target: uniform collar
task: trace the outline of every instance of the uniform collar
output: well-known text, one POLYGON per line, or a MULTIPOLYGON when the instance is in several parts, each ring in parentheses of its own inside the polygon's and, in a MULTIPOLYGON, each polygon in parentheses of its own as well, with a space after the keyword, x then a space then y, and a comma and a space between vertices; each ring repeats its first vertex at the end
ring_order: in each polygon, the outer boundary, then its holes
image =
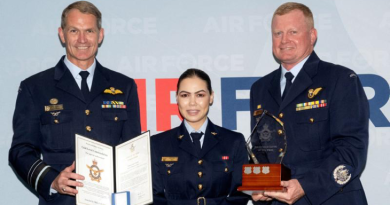
MULTIPOLYGON (((75 79, 80 79, 81 81, 81 76, 78 74, 82 71, 86 71, 73 64, 65 55, 64 62, 64 63, 67 67, 71 73, 72 75, 75 79)), ((89 79, 93 79, 94 74, 96 66, 96 59, 94 59, 94 61, 92 65, 88 68, 85 70, 89 72, 88 80, 89 79)))
POLYGON ((195 130, 185 119, 183 120, 186 130, 187 128, 188 133, 193 133, 193 132, 197 133, 201 133, 201 132, 205 133, 206 131, 206 130, 208 123, 208 118, 206 118, 205 122, 203 124, 199 129, 200 130, 195 130))
POLYGON ((294 77, 292 81, 293 83, 296 78, 296 77, 303 67, 306 61, 309 59, 310 55, 308 56, 296 65, 291 69, 288 71, 281 63, 281 72, 280 81, 283 82, 281 81, 286 81, 285 77, 285 73, 290 72, 294 75, 294 77))

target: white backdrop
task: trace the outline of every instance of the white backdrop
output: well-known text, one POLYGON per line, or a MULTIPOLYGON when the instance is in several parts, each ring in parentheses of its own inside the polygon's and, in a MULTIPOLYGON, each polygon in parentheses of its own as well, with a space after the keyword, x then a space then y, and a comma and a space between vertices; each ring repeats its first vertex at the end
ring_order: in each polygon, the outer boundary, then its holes
MULTIPOLYGON (((150 129, 152 134, 162 131, 167 126, 176 126, 181 122, 177 116, 164 113, 157 103, 164 105, 164 99, 174 103, 174 95, 167 90, 156 93, 156 89, 170 86, 160 86, 160 82, 165 84, 174 81, 186 68, 195 67, 205 70, 211 77, 216 99, 209 116, 214 123, 239 131, 248 136, 250 127, 248 105, 250 82, 270 72, 278 67, 272 56, 271 47, 270 22, 273 11, 284 1, 238 0, 116 0, 109 1, 91 0, 103 13, 103 26, 106 30, 105 37, 97 58, 105 66, 136 79, 142 79, 146 82, 144 104, 146 111, 143 115, 148 120, 143 129, 150 129), (168 117, 170 124, 164 123, 168 117)), ((321 59, 346 66, 354 70, 360 75, 371 105, 370 140, 367 165, 361 178, 370 204, 387 204, 390 199, 390 150, 385 148, 390 147, 390 122, 389 91, 390 74, 389 70, 390 54, 390 1, 386 0, 358 1, 354 0, 337 1, 333 0, 313 1, 300 1, 312 9, 315 19, 315 26, 318 30, 318 39, 315 49, 321 59)), ((2 133, 0 137, 0 186, 1 204, 13 204, 18 205, 37 204, 37 199, 17 178, 8 163, 8 152, 12 138, 12 119, 17 92, 20 81, 35 73, 54 66, 65 51, 61 46, 57 33, 62 10, 73 1, 34 0, 36 1, 0 1, 0 8, 0 88, 1 96, 0 125, 2 133)))

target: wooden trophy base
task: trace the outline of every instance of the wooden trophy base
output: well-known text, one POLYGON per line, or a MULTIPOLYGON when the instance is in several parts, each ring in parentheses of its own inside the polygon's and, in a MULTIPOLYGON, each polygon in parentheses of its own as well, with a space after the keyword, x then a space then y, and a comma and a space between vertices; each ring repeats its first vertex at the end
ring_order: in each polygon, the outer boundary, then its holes
POLYGON ((281 164, 245 164, 242 168, 242 186, 238 187, 238 191, 242 191, 246 193, 256 192, 271 191, 277 191, 282 192, 286 191, 285 187, 281 187, 281 180, 286 181, 291 179, 291 172, 288 168, 281 164))

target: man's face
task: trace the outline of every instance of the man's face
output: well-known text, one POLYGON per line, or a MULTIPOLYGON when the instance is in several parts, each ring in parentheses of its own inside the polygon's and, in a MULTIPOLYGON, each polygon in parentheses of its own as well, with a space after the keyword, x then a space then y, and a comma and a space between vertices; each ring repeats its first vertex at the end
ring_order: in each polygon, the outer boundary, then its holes
POLYGON ((272 22, 272 32, 273 52, 276 58, 281 61, 282 65, 289 70, 309 55, 310 55, 313 50, 314 44, 317 37, 317 31, 313 28, 310 29, 305 19, 303 12, 299 10, 294 10, 284 15, 275 15, 275 16, 272 22))
POLYGON ((66 26, 63 30, 61 27, 58 29, 61 40, 66 46, 66 51, 68 60, 79 67, 83 69, 87 69, 94 61, 95 56, 99 45, 103 39, 104 33, 103 29, 98 29, 95 16, 91 14, 84 14, 76 9, 72 9, 68 14, 66 21, 66 26))

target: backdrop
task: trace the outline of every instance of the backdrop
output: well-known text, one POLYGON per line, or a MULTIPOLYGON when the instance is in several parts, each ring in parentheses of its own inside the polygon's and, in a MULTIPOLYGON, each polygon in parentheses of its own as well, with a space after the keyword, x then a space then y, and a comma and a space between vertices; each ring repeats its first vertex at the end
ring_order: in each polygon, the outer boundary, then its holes
MULTIPOLYGON (((215 90, 215 102, 211 108, 209 116, 214 123, 241 132, 248 137, 250 131, 249 114, 249 90, 252 83, 260 77, 278 68, 271 51, 270 21, 274 10, 285 1, 245 0, 122 0, 103 1, 91 0, 102 11, 105 36, 97 57, 103 65, 136 79, 139 88, 143 131, 149 129, 154 134, 178 125, 180 121, 177 115, 174 96, 176 80, 185 69, 195 67, 205 70, 212 77, 212 85, 215 90)), ((337 1, 333 0, 311 1, 301 1, 312 9, 318 34, 318 39, 315 50, 321 59, 346 66, 354 70, 359 74, 370 102, 370 140, 367 165, 361 178, 370 204, 387 204, 390 199, 390 149, 390 123, 389 86, 390 74, 389 69, 390 53, 390 0, 377 0, 367 1, 351 0, 337 1)), ((8 163, 8 152, 13 135, 12 119, 19 82, 33 74, 54 66, 66 50, 60 44, 57 32, 62 10, 73 1, 63 0, 36 0, 34 1, 0 1, 0 80, 0 105, 0 171, 1 181, 0 186, 1 204, 12 204, 16 205, 37 204, 37 199, 17 178, 8 163)))

